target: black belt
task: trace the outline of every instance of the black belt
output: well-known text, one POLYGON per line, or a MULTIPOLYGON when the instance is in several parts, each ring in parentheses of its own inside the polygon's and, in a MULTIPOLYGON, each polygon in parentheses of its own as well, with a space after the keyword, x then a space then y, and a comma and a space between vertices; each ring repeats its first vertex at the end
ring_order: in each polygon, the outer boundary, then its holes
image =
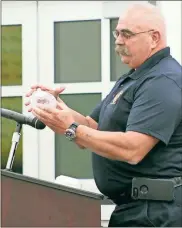
POLYGON ((134 199, 132 199, 131 194, 131 187, 130 187, 124 192, 123 192, 120 194, 110 196, 109 199, 110 200, 117 205, 126 204, 127 204, 134 201, 134 199))
MULTIPOLYGON (((110 197, 109 199, 115 203, 116 205, 127 204, 131 202, 137 201, 135 200, 137 199, 133 199, 131 196, 131 188, 129 189, 125 192, 124 192, 119 195, 110 197)), ((182 186, 182 177, 176 177, 172 178, 169 178, 173 180, 174 184, 174 188, 179 187, 177 186, 182 186)))
POLYGON ((132 199, 131 195, 131 191, 130 193, 126 192, 124 193, 123 193, 115 197, 112 197, 111 199, 116 205, 127 204, 134 201, 136 200, 132 199))

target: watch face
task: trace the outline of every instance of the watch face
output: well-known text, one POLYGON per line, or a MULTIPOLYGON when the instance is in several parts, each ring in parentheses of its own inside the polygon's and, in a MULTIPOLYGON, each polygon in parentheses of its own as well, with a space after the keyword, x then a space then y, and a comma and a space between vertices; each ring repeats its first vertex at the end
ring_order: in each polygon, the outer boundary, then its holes
POLYGON ((71 129, 67 129, 65 133, 66 138, 70 139, 68 140, 73 140, 76 136, 75 131, 71 129))

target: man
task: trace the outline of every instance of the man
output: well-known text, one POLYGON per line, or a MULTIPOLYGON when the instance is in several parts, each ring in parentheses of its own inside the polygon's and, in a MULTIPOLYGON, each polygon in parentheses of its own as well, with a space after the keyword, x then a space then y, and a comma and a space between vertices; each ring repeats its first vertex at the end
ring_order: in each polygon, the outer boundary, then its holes
MULTIPOLYGON (((122 61, 133 69, 118 79, 114 87, 108 95, 93 111, 90 116, 85 117, 70 108, 59 98, 57 109, 40 107, 29 110, 56 133, 63 134, 82 148, 89 148, 93 153, 93 170, 96 183, 100 191, 116 203, 116 207, 110 218, 109 226, 119 227, 172 226, 181 226, 182 196, 182 115, 182 82, 181 67, 177 61, 170 56, 170 49, 166 45, 166 32, 164 20, 159 10, 150 4, 138 4, 129 8, 125 14, 120 17, 116 29, 113 33, 115 38, 116 50, 122 61), (145 179, 137 179, 141 176, 145 179)), ((65 89, 61 88, 53 90, 40 85, 35 85, 27 95, 29 97, 38 87, 51 93, 56 97, 65 89)))

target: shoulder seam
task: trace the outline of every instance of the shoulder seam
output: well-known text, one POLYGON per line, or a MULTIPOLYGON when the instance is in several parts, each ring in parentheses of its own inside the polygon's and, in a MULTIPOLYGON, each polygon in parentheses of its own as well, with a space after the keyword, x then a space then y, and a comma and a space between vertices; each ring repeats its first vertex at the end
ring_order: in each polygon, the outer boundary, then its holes
MULTIPOLYGON (((182 87, 179 86, 176 82, 176 81, 164 74, 160 74, 163 76, 164 76, 175 83, 176 84, 178 88, 182 90, 182 87)), ((181 80, 182 80, 182 79, 181 78, 181 80)))

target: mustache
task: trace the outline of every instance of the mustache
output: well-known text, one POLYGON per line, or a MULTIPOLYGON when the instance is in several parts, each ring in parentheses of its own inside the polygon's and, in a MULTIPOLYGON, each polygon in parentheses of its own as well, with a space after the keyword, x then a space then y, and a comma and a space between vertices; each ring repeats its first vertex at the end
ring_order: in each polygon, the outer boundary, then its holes
POLYGON ((131 55, 129 51, 126 47, 127 46, 120 45, 116 45, 115 47, 115 51, 118 55, 122 55, 129 56, 131 55))

